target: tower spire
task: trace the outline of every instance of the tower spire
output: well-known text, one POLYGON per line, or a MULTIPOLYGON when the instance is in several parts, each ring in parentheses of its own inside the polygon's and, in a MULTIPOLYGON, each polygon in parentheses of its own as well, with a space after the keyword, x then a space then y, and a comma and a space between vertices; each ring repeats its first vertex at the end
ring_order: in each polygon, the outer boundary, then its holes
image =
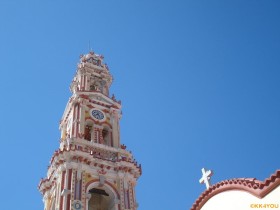
POLYGON ((89 40, 88 46, 88 50, 89 52, 93 52, 91 45, 91 41, 89 40))

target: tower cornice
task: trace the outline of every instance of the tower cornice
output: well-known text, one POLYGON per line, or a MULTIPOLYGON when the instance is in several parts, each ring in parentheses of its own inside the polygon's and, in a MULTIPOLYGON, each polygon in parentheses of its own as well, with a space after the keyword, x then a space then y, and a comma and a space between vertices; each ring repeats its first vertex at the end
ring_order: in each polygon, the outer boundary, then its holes
MULTIPOLYGON (((64 148, 63 150, 59 150, 55 151, 50 161, 50 165, 48 168, 47 178, 41 180, 39 184, 38 188, 42 194, 51 189, 52 185, 56 180, 57 178, 56 174, 69 169, 78 169, 78 165, 82 163, 82 169, 90 173, 94 173, 97 175, 99 170, 111 171, 111 173, 118 175, 122 174, 136 179, 139 178, 142 172, 141 167, 133 158, 131 154, 127 151, 123 149, 113 149, 117 154, 117 158, 111 160, 105 157, 98 155, 93 155, 92 152, 86 149, 84 150, 74 145, 70 145, 69 149, 64 148), (126 157, 125 155, 129 155, 131 157, 126 157)), ((100 145, 94 145, 99 147, 100 145)))

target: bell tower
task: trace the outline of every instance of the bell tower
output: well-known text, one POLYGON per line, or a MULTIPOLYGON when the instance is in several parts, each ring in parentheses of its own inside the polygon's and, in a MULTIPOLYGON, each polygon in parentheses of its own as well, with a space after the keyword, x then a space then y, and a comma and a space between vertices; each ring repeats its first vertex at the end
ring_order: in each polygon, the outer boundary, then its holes
POLYGON ((141 167, 135 160, 131 152, 126 150, 126 146, 120 143, 120 126, 119 122, 121 118, 121 101, 117 101, 113 94, 110 98, 109 90, 113 79, 108 67, 103 61, 104 57, 93 52, 88 53, 90 54, 81 55, 74 78, 70 86, 72 94, 67 104, 61 120, 59 126, 61 133, 59 149, 55 151, 50 161, 46 178, 41 179, 38 187, 43 196, 44 210, 136 210, 138 205, 136 201, 135 188, 138 179, 141 175, 141 167))

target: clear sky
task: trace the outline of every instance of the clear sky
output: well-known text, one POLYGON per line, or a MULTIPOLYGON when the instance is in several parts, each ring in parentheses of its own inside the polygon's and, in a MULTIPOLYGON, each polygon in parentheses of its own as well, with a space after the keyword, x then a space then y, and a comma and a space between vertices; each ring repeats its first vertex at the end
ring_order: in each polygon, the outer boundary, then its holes
POLYGON ((26 0, 0 0, 0 89, 1 93, 0 114, 0 129, 1 151, 0 156, 1 208, 6 210, 25 209, 43 210, 42 198, 37 188, 40 178, 45 177, 50 159, 54 151, 58 148, 60 135, 58 128, 58 124, 70 95, 69 86, 75 72, 79 55, 89 52, 89 43, 95 52, 104 55, 115 80, 110 91, 123 103, 123 116, 121 124, 121 140, 134 155, 143 168, 143 174, 138 181, 137 196, 140 210, 178 210, 189 209, 198 196, 205 190, 205 186, 198 184, 202 167, 214 170, 213 183, 236 177, 254 177, 263 180, 279 169, 280 109, 280 2, 276 0, 179 0, 175 1, 159 0, 71 0, 49 1, 26 0))

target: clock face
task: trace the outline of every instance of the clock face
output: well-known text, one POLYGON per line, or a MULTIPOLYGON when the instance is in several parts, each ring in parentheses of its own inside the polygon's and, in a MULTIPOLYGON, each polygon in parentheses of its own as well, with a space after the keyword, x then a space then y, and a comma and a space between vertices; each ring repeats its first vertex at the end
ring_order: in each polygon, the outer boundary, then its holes
POLYGON ((104 118, 104 114, 100 111, 96 109, 92 109, 94 110, 91 110, 91 116, 96 119, 99 120, 103 120, 104 118))

